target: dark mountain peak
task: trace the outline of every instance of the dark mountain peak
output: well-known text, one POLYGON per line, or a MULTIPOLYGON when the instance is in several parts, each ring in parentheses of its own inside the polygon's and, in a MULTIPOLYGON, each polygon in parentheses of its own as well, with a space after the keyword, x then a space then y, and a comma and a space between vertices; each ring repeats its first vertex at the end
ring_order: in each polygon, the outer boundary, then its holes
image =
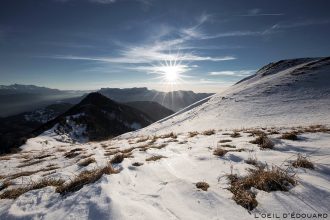
POLYGON ((100 107, 108 105, 112 105, 116 104, 115 102, 101 94, 102 93, 94 92, 93 93, 89 93, 78 105, 85 105, 89 104, 98 106, 100 107))

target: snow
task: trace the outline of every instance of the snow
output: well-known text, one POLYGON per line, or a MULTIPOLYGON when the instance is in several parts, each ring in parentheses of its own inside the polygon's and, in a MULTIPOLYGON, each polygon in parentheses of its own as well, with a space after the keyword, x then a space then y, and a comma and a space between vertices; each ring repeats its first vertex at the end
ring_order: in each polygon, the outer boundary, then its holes
POLYGON ((34 111, 33 111, 24 115, 25 120, 28 121, 34 121, 42 123, 45 123, 55 118, 56 116, 54 111, 50 109, 42 109, 34 111))
MULTIPOLYGON (((64 196, 55 192, 55 187, 48 187, 24 193, 15 200, 5 199, 0 200, 0 219, 142 219, 253 219, 267 213, 279 215, 297 213, 328 214, 325 218, 329 220, 330 208, 330 156, 330 131, 314 132, 302 132, 296 141, 279 139, 282 133, 305 128, 310 125, 321 124, 330 126, 330 97, 329 66, 319 59, 307 60, 284 67, 282 63, 278 73, 272 67, 272 74, 263 74, 259 72, 254 76, 233 86, 223 93, 215 95, 175 115, 134 132, 128 133, 107 141, 86 143, 69 141, 72 136, 64 137, 55 133, 54 128, 34 138, 30 138, 19 153, 0 157, 1 181, 17 173, 25 171, 39 171, 28 176, 12 179, 14 184, 0 192, 26 185, 44 178, 61 178, 69 182, 83 171, 103 167, 114 155, 106 156, 109 151, 133 148, 132 157, 126 158, 119 164, 115 164, 114 168, 120 170, 118 174, 104 175, 96 182, 85 185, 82 189, 64 196), (245 162, 248 158, 254 158, 270 167, 275 166, 285 169, 291 174, 295 174, 298 184, 286 192, 278 191, 270 192, 254 189, 258 206, 250 212, 236 203, 232 198, 232 193, 228 190, 229 184, 226 176, 232 173, 242 177, 248 174, 247 168, 254 168, 245 162), (257 128, 265 131, 277 131, 279 134, 268 134, 269 138, 275 143, 274 149, 264 150, 249 142, 255 138, 246 132, 248 128, 257 128), (315 169, 294 168, 289 164, 297 158, 298 154, 306 156, 314 163, 315 169), (222 157, 213 155, 213 150, 222 145, 219 140, 231 140, 227 143, 243 151, 231 151, 222 157), (40 155, 51 155, 35 165, 21 166, 28 159, 35 161, 40 155), (96 162, 84 167, 78 165, 79 161, 89 156, 95 158, 96 162), (144 137, 175 132, 177 137, 159 137, 142 141, 144 137), (192 137, 189 131, 203 131, 214 128, 214 134, 210 135, 199 134, 192 137), (64 153, 81 147, 78 157, 66 158, 64 153), (210 186, 206 192, 196 188, 195 184, 201 181, 207 182, 210 186), (145 161, 149 157, 158 155, 165 157, 155 161, 145 161), (52 171, 39 170, 53 164, 58 168, 52 171), (239 132, 241 137, 234 138, 229 135, 235 131, 239 132), (153 147, 146 150, 140 150, 145 144, 153 147), (133 162, 142 162, 143 166, 133 166, 133 162)), ((296 219, 289 215, 288 219, 296 219)))
MULTIPOLYGON (((56 193, 54 186, 27 192, 15 200, 0 200, 0 219, 30 218, 35 219, 173 219, 254 219, 253 214, 274 212, 275 213, 291 212, 326 213, 330 211, 328 205, 330 201, 329 176, 329 159, 330 149, 328 145, 330 138, 330 133, 307 133, 300 136, 301 141, 293 141, 276 139, 281 135, 274 135, 270 136, 276 144, 274 150, 261 150, 255 145, 248 142, 254 138, 243 132, 241 138, 231 138, 224 133, 233 131, 218 131, 212 136, 199 135, 190 138, 188 133, 180 134, 175 142, 170 138, 160 138, 153 144, 158 146, 166 142, 167 146, 161 149, 150 149, 146 151, 133 150, 133 158, 127 158, 115 168, 122 170, 119 174, 105 175, 95 183, 84 186, 81 190, 63 197, 56 193), (246 175, 246 168, 253 167, 243 162, 252 155, 271 166, 276 165, 285 168, 298 153, 310 155, 316 166, 316 170, 296 169, 299 183, 288 192, 274 192, 268 193, 257 190, 257 199, 259 204, 252 214, 237 204, 231 199, 232 195, 227 189, 228 183, 225 176, 233 172, 242 176, 246 175), (229 152, 222 158, 213 155, 212 151, 218 144, 218 140, 231 139, 231 145, 249 150, 241 152, 229 152), (206 192, 197 190, 194 183, 205 180, 211 186, 206 192), (153 155, 161 155, 167 157, 156 161, 145 162, 145 159, 153 155), (143 162, 143 166, 137 167, 131 166, 133 162, 143 162)), ((135 143, 138 139, 111 140, 99 143, 75 144, 49 140, 45 135, 29 140, 20 154, 52 154, 51 158, 35 166, 20 168, 14 168, 23 161, 16 155, 10 160, 4 160, 1 164, 2 175, 24 171, 34 170, 52 163, 60 167, 55 173, 47 176, 67 179, 74 178, 75 174, 105 164, 109 157, 104 156, 105 150, 102 146, 112 147, 119 146, 124 149, 139 146, 145 143, 135 143), (68 151, 82 146, 84 156, 92 153, 98 164, 91 164, 87 167, 82 168, 77 165, 78 157, 73 159, 65 159, 57 149, 64 149, 68 151), (36 145, 41 148, 36 149, 36 145)), ((31 180, 38 181, 46 172, 39 172, 23 179, 19 178, 15 181, 19 184, 28 184, 31 180)), ((281 128, 280 133, 291 129, 281 128)))
POLYGON ((325 62, 320 59, 315 61, 320 61, 311 67, 310 66, 314 61, 308 61, 294 66, 290 66, 292 62, 289 59, 288 70, 281 66, 280 71, 272 74, 267 74, 263 71, 258 72, 255 76, 249 79, 235 85, 223 92, 212 96, 207 102, 194 108, 189 111, 183 111, 151 125, 144 129, 127 135, 136 134, 156 134, 167 133, 171 131, 177 132, 197 130, 201 131, 209 129, 217 129, 253 127, 292 126, 307 125, 312 123, 330 125, 330 119, 329 115, 330 111, 330 70, 329 61, 325 62))

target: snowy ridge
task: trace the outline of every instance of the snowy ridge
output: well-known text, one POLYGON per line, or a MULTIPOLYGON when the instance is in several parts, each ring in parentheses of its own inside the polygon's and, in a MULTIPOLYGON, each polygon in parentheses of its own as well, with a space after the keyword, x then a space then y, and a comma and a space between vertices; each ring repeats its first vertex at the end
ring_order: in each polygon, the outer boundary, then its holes
POLYGON ((232 128, 240 128, 268 126, 292 126, 312 124, 330 124, 330 58, 319 58, 317 59, 303 59, 282 61, 280 65, 275 63, 275 67, 269 66, 260 70, 253 76, 244 81, 232 86, 222 93, 215 95, 205 103, 181 114, 176 114, 158 122, 151 125, 139 132, 144 133, 165 133, 170 131, 179 132, 197 130, 232 128), (276 71, 276 66, 280 68, 276 71))

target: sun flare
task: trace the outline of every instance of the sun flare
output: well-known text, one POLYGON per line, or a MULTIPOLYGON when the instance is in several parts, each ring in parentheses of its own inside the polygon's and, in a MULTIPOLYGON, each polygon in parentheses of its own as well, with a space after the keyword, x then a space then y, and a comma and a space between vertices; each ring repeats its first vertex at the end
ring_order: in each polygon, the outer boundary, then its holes
POLYGON ((170 59, 163 60, 158 66, 154 66, 155 69, 157 73, 161 75, 161 77, 166 83, 171 84, 178 84, 180 80, 181 81, 183 76, 182 74, 188 70, 187 66, 183 64, 181 64, 182 60, 179 55, 169 55, 170 59))

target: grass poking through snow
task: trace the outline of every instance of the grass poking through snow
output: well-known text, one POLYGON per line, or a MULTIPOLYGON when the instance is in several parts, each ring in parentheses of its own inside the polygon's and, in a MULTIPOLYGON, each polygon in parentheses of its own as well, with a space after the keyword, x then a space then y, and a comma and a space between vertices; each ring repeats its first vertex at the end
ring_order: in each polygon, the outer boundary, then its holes
POLYGON ((246 177, 240 178, 236 175, 231 174, 228 177, 230 184, 229 190, 233 193, 233 200, 238 204, 249 210, 254 209, 258 203, 253 192, 251 192, 251 187, 268 192, 275 191, 288 191, 292 186, 296 185, 296 180, 294 176, 289 174, 286 170, 283 170, 277 167, 274 167, 270 170, 261 168, 255 169, 250 169, 249 173, 246 177))
POLYGON ((293 132, 289 132, 282 134, 281 139, 292 140, 298 140, 298 137, 296 132, 292 131, 293 132))
POLYGON ((298 168, 298 167, 310 169, 314 169, 314 165, 307 157, 303 156, 300 154, 299 154, 296 160, 292 162, 292 166, 298 168))
POLYGON ((209 187, 209 184, 205 182, 197 182, 196 185, 197 188, 203 190, 203 191, 207 191, 209 187))
POLYGON ((202 134, 207 136, 215 134, 215 130, 213 129, 209 130, 207 130, 202 133, 202 134))
POLYGON ((254 140, 249 142, 253 144, 258 144, 258 146, 262 149, 273 149, 274 145, 274 143, 270 140, 266 134, 262 133, 259 133, 261 134, 257 134, 260 135, 254 140))
POLYGON ((146 161, 155 161, 159 160, 163 158, 167 158, 165 156, 159 155, 154 155, 156 156, 152 156, 146 159, 146 161))
POLYGON ((225 155, 225 154, 229 151, 221 148, 217 148, 213 151, 213 155, 220 156, 221 157, 225 155))
POLYGON ((79 166, 85 166, 83 167, 90 165, 88 164, 95 163, 96 162, 95 158, 91 157, 88 158, 83 160, 78 163, 79 166))
POLYGON ((96 182, 98 180, 105 174, 107 175, 119 173, 112 167, 111 163, 108 163, 108 165, 102 168, 98 168, 90 171, 83 171, 72 180, 70 182, 61 185, 56 188, 56 192, 62 194, 60 195, 64 195, 68 193, 73 192, 80 190, 83 186, 87 184, 96 182))

